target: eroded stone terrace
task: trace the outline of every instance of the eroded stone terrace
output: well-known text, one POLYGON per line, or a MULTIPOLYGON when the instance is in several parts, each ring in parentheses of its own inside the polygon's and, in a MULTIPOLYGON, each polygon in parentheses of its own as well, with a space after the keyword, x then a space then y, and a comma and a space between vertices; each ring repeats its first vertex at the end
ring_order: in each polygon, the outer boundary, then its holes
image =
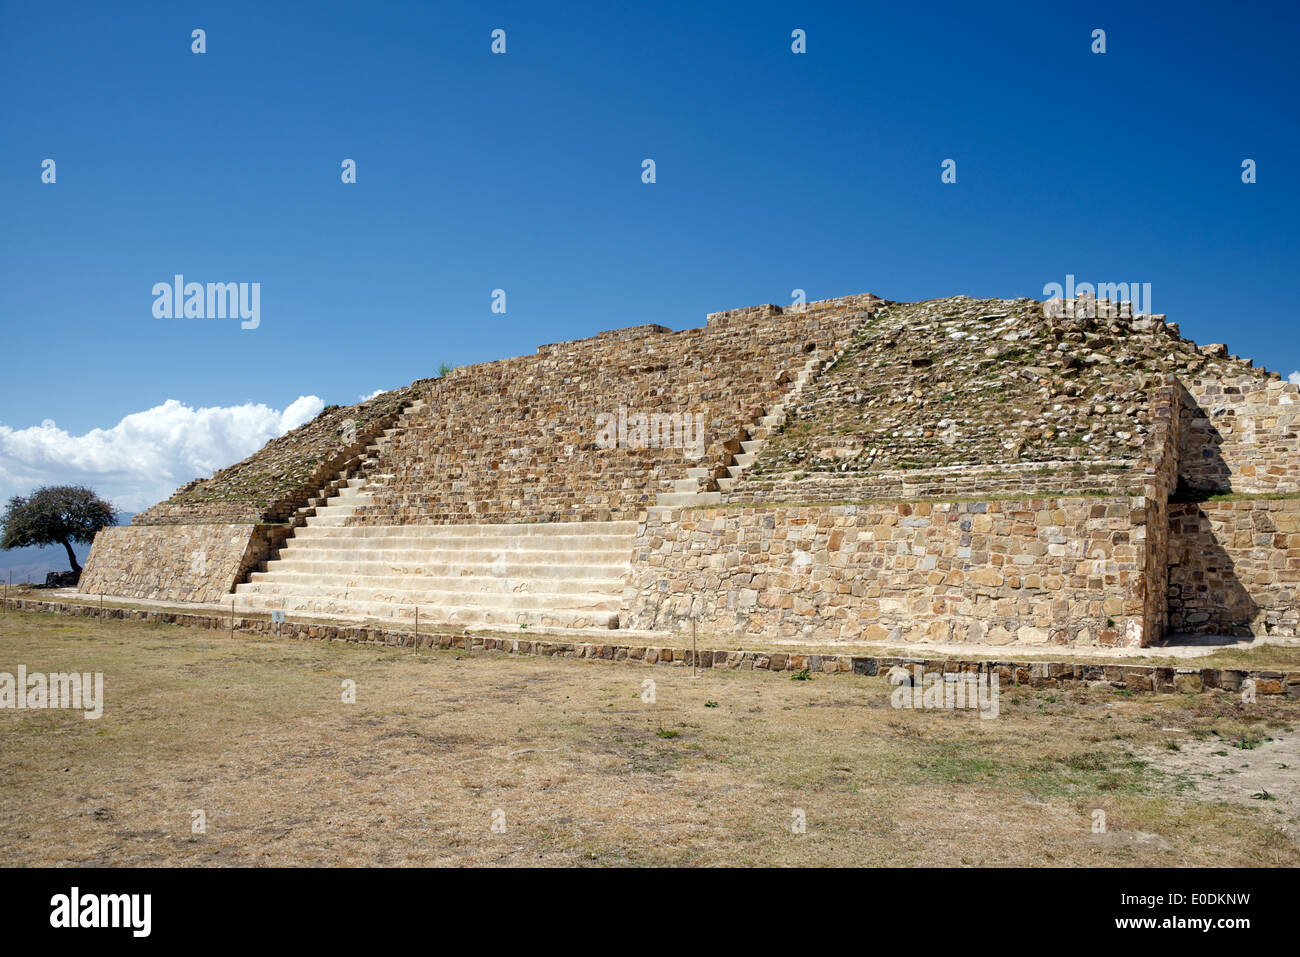
POLYGON ((832 356, 881 301, 865 295, 786 313, 775 307, 712 315, 706 328, 672 332, 661 325, 624 329, 573 342, 540 347, 538 354, 457 369, 431 391, 427 403, 393 439, 378 468, 392 478, 367 486, 367 500, 348 524, 380 525, 630 519, 687 476, 688 468, 710 473, 698 480, 706 488, 754 429, 758 418, 791 389, 796 372, 813 355, 832 356), (597 444, 597 416, 620 411, 701 416, 704 427, 704 454, 697 459, 679 447, 603 448, 597 444))
POLYGON ((1125 318, 1047 318, 1042 303, 1031 300, 953 298, 887 306, 859 331, 836 365, 811 384, 781 433, 768 444, 748 476, 753 480, 769 480, 809 472, 863 473, 897 470, 1068 462, 1139 462, 1150 432, 1150 393, 1168 373, 1269 376, 1216 346, 1196 347, 1160 316, 1125 318))
POLYGON ((314 420, 273 440, 253 455, 208 477, 197 479, 181 487, 168 499, 135 516, 132 524, 238 523, 281 522, 337 472, 342 461, 364 447, 375 432, 396 417, 402 408, 425 393, 433 380, 424 379, 353 406, 328 406, 314 420))

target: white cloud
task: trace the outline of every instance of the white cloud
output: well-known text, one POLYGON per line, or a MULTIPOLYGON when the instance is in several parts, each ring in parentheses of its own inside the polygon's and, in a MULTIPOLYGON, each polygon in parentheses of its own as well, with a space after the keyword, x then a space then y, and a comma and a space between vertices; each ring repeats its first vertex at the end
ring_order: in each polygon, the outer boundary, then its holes
POLYGON ((1293 371, 1289 376, 1289 382, 1295 384, 1300 385, 1300 371, 1293 371))
POLYGON ((287 407, 280 418, 280 430, 276 435, 281 435, 309 422, 319 414, 324 407, 324 403, 318 396, 301 396, 287 407))
POLYGON ((320 397, 301 396, 281 412, 260 403, 226 407, 192 408, 172 398, 151 409, 129 415, 110 428, 72 435, 47 419, 40 426, 18 429, 0 425, 0 494, 6 499, 46 484, 86 484, 121 509, 134 512, 167 498, 179 485, 245 458, 270 440, 314 418, 325 407, 320 397))
POLYGON ((364 402, 374 398, 388 390, 378 389, 367 395, 363 395, 359 396, 360 401, 364 402))

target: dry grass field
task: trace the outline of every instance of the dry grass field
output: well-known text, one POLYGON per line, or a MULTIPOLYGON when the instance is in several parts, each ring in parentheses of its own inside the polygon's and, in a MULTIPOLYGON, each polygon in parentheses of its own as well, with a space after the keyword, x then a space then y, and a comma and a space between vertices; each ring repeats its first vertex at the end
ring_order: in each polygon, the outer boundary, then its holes
POLYGON ((171 865, 1235 865, 1300 865, 1299 702, 1264 698, 1251 706, 1228 694, 1150 696, 1115 691, 1002 689, 998 718, 983 721, 973 712, 895 710, 885 678, 815 676, 805 682, 767 673, 711 671, 694 680, 685 668, 228 637, 211 631, 11 612, 0 620, 0 670, 104 672, 106 709, 97 721, 69 711, 0 711, 0 854, 8 864, 171 865), (356 703, 342 702, 344 680, 355 681, 356 703), (1105 811, 1107 831, 1093 834, 1094 811, 1105 811), (206 816, 206 833, 191 833, 196 809, 206 816), (806 817, 806 833, 793 833, 795 808, 806 817), (642 701, 647 678, 655 682, 655 701, 642 701))

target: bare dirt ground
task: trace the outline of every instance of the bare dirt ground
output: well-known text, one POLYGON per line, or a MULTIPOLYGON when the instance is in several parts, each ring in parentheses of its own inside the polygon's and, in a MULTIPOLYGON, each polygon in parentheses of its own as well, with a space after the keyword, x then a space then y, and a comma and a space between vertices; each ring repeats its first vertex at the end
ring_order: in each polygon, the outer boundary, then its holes
POLYGON ((1228 694, 1150 696, 1110 690, 1001 689, 999 717, 983 721, 973 712, 895 710, 885 678, 818 676, 804 682, 769 673, 711 671, 692 681, 689 669, 237 637, 179 627, 12 612, 0 619, 0 670, 104 672, 106 709, 97 721, 69 711, 0 710, 0 856, 9 864, 174 865, 1050 865, 1300 865, 1295 768, 1300 702, 1262 698, 1254 705, 1228 694), (343 703, 343 682, 355 682, 356 703, 343 703), (204 813, 206 832, 191 829, 197 810, 204 813), (1098 810, 1105 815, 1106 831, 1093 833, 1098 810))
POLYGON ((1146 756, 1155 768, 1176 776, 1177 787, 1193 787, 1201 797, 1258 808, 1260 818, 1270 821, 1293 840, 1300 841, 1300 791, 1297 787, 1297 775, 1300 770, 1300 734, 1287 734, 1281 738, 1254 739, 1248 735, 1232 740, 1214 737, 1185 741, 1175 750, 1168 747, 1151 751, 1146 756))

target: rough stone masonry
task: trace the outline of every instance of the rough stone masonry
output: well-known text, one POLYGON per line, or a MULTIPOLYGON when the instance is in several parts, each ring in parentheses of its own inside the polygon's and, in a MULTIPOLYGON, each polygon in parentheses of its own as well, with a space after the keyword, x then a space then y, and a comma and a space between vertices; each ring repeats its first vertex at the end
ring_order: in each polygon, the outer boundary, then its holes
POLYGON ((539 348, 537 354, 464 367, 351 408, 332 409, 238 464, 199 481, 95 541, 80 587, 86 593, 180 601, 216 600, 256 583, 262 605, 328 617, 402 616, 419 607, 422 621, 464 623, 495 602, 503 628, 564 620, 533 609, 612 606, 611 627, 772 639, 987 645, 1139 646, 1170 630, 1296 636, 1300 561, 1300 389, 1218 345, 1197 346, 1162 316, 1132 316, 1105 303, 1069 303, 1056 315, 1034 300, 945 299, 900 304, 861 294, 789 308, 768 305, 712 314, 703 328, 633 327, 539 348), (596 439, 599 417, 619 411, 699 414, 706 427, 703 458, 676 448, 609 447, 596 439), (497 527, 535 524, 544 532, 496 557, 497 527), (190 556, 206 547, 213 560, 197 565, 190 556))

